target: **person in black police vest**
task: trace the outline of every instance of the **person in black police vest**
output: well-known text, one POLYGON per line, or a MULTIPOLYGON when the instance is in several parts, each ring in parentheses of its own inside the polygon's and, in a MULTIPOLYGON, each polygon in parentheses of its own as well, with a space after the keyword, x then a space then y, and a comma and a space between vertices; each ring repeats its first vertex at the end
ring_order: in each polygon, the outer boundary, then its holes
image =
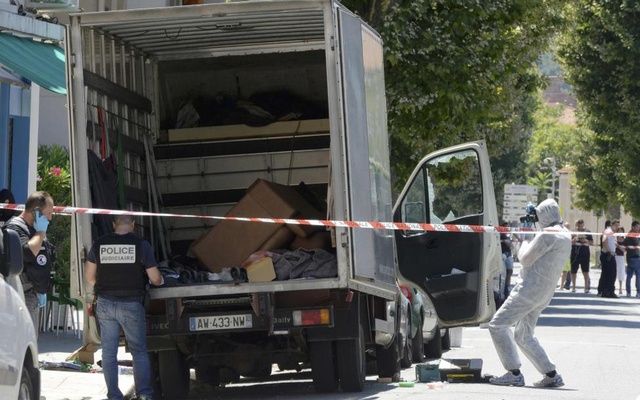
POLYGON ((23 250, 24 269, 21 277, 26 305, 33 321, 36 334, 39 332, 40 308, 46 305, 46 295, 50 288, 51 272, 54 259, 54 247, 46 240, 46 232, 53 213, 54 201, 48 193, 41 191, 36 191, 27 198, 23 212, 7 221, 5 228, 14 230, 18 233, 23 250))
POLYGON ((87 282, 93 285, 97 299, 97 306, 95 311, 101 331, 102 355, 102 367, 107 389, 107 397, 111 400, 123 400, 123 395, 118 386, 118 372, 117 357, 121 327, 124 332, 133 360, 134 379, 137 399, 152 399, 153 390, 150 384, 151 374, 149 357, 147 352, 146 337, 145 311, 143 301, 147 279, 155 286, 161 286, 165 281, 160 273, 150 244, 133 233, 135 224, 133 217, 128 215, 115 216, 113 227, 115 232, 101 237, 95 241, 87 257, 85 275, 87 282))

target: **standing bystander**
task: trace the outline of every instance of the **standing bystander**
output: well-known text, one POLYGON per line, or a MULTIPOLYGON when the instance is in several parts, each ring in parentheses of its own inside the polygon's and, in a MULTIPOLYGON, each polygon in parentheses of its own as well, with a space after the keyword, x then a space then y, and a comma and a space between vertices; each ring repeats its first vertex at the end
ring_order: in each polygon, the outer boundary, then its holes
MULTIPOLYGON (((640 250, 638 247, 640 244, 640 238, 637 236, 627 236, 624 241, 624 246, 631 246, 626 248, 627 267, 626 274, 626 296, 631 298, 631 281, 633 276, 635 275, 636 298, 640 298, 640 250)), ((640 234, 640 222, 635 219, 632 223, 630 232, 636 234, 640 234)))
MULTIPOLYGON (((508 296, 510 291, 511 279, 513 273, 514 261, 512 252, 513 244, 512 235, 508 233, 501 233, 500 236, 502 256, 505 267, 505 281, 503 291, 505 300, 508 296)), ((508 223, 503 223, 501 226, 508 227, 508 223)))
POLYGON ((572 240, 571 263, 571 277, 572 291, 575 292, 578 268, 581 269, 584 279, 584 292, 589 294, 590 288, 590 279, 589 275, 590 265, 590 248, 593 244, 593 237, 589 231, 585 229, 583 219, 576 220, 575 228, 578 234, 573 236, 572 240))
POLYGON ((6 228, 16 231, 19 235, 23 251, 23 258, 24 268, 21 277, 24 293, 25 303, 33 321, 36 335, 39 331, 40 309, 46 305, 47 294, 50 288, 52 266, 54 259, 54 247, 47 241, 46 232, 53 213, 54 205, 52 197, 46 192, 36 191, 27 198, 23 212, 9 220, 6 224, 6 228))
MULTIPOLYGON (((623 247, 625 236, 616 236, 615 260, 616 262, 616 276, 618 281, 619 293, 620 297, 623 294, 622 289, 623 282, 626 282, 625 260, 624 253, 624 247, 623 247)), ((620 226, 615 233, 625 233, 624 227, 620 226)))
MULTIPOLYGON (((569 286, 565 287, 565 281, 567 285, 570 284, 571 278, 571 257, 569 257, 562 272, 562 274, 560 282, 560 288, 563 289, 567 289, 568 287, 569 286)), ((568 231, 570 231, 570 225, 567 221, 563 223, 564 228, 568 231)))
POLYGON ((600 256, 601 268, 601 275, 598 288, 598 295, 607 298, 619 298, 615 293, 616 266, 615 255, 616 242, 614 234, 619 225, 619 220, 615 220, 611 222, 608 227, 606 222, 605 224, 606 228, 603 233, 602 244, 602 251, 600 256))
POLYGON ((147 353, 145 311, 143 304, 147 278, 156 286, 162 286, 164 280, 158 269, 150 244, 134 234, 135 221, 132 215, 119 215, 114 218, 113 228, 115 232, 96 239, 87 257, 85 275, 87 282, 93 285, 97 301, 96 314, 101 331, 102 347, 102 365, 104 377, 107 387, 107 396, 109 400, 123 400, 123 395, 118 386, 118 374, 117 355, 120 339, 120 332, 122 328, 133 359, 135 388, 138 399, 152 399, 151 374, 150 361, 147 353))
MULTIPOLYGON (((0 203, 11 204, 15 204, 15 199, 12 193, 9 189, 2 189, 0 192, 0 203)), ((0 209, 0 227, 4 226, 9 219, 18 214, 17 212, 10 210, 0 209)))

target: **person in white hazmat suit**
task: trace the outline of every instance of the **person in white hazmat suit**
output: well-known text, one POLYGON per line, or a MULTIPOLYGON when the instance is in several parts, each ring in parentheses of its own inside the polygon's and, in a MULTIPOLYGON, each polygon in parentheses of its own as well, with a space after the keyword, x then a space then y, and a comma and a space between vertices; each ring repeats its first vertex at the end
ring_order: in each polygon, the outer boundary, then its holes
POLYGON ((537 234, 530 243, 523 243, 518 253, 518 258, 522 265, 520 274, 521 280, 514 288, 507 299, 489 323, 489 330, 498 355, 507 372, 502 376, 490 378, 490 384, 509 386, 525 386, 524 375, 520 371, 521 363, 516 344, 539 372, 543 374, 543 379, 533 384, 537 387, 559 387, 564 385, 562 378, 556 371, 556 367, 533 334, 540 315, 550 302, 554 294, 558 280, 570 255, 571 245, 571 236, 561 222, 558 204, 550 198, 540 203, 535 209, 538 221, 538 228, 551 233, 537 234), (515 330, 511 329, 515 324, 515 330))

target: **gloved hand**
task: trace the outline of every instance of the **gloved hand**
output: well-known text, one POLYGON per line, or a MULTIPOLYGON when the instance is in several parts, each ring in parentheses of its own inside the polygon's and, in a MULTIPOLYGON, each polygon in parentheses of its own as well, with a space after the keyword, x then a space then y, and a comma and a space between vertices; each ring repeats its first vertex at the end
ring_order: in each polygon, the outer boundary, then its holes
POLYGON ((34 228, 35 228, 37 232, 42 232, 46 233, 48 226, 50 221, 48 220, 46 216, 42 215, 39 211, 36 211, 36 215, 34 223, 34 228))

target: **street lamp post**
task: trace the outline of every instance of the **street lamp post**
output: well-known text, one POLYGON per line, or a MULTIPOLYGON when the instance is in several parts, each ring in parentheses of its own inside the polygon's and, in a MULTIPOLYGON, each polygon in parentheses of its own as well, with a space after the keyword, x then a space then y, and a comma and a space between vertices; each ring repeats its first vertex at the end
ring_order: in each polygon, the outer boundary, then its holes
POLYGON ((552 182, 552 187, 551 198, 555 200, 555 187, 556 167, 556 161, 555 157, 547 157, 542 161, 546 164, 551 164, 552 182))

